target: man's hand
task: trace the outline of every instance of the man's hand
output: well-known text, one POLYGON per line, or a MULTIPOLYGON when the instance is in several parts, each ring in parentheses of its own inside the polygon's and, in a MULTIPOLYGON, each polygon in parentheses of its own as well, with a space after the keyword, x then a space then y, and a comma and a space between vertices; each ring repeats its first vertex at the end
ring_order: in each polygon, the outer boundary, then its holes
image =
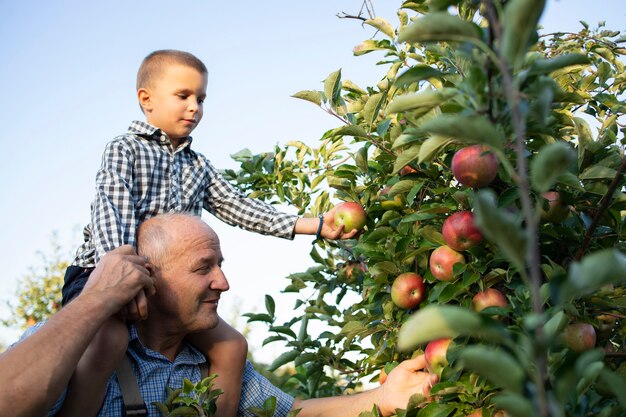
POLYGON ((394 414, 397 408, 405 409, 411 396, 415 394, 423 394, 428 399, 432 385, 438 382, 437 375, 422 371, 426 366, 424 354, 402 362, 390 372, 385 383, 380 386, 382 393, 380 401, 378 405, 383 416, 389 416, 394 414))
POLYGON ((133 247, 129 245, 125 245, 106 254, 102 258, 86 283, 83 293, 97 296, 107 300, 113 314, 119 311, 132 300, 136 307, 133 312, 141 316, 147 316, 146 295, 151 295, 155 293, 154 281, 149 272, 151 266, 145 257, 137 255, 133 247))
POLYGON ((324 219, 321 232, 320 234, 323 238, 331 240, 344 239, 351 239, 357 236, 361 231, 356 229, 349 231, 344 231, 344 226, 335 226, 334 215, 337 206, 323 214, 324 219))

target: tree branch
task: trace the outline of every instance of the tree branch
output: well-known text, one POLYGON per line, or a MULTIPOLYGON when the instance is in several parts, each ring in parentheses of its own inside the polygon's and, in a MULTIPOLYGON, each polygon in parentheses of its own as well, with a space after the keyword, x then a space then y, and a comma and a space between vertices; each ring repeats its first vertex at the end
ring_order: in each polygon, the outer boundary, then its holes
POLYGON ((623 175, 626 168, 626 157, 622 157, 622 160, 620 166, 617 171, 615 176, 606 192, 601 199, 599 203, 599 207, 585 235, 581 246, 575 256, 575 260, 579 261, 587 250, 593 234, 595 231, 602 217, 608 208, 609 204, 614 193, 622 181, 623 175))

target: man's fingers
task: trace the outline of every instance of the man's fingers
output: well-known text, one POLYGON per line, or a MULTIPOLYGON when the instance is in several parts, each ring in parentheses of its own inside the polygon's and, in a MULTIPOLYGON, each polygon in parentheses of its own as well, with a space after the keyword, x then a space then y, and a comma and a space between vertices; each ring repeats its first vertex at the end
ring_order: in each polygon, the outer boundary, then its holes
POLYGON ((401 366, 406 369, 410 371, 416 371, 424 369, 426 366, 425 356, 423 354, 415 357, 416 358, 406 360, 400 363, 399 366, 401 366))
POLYGON ((109 252, 110 253, 116 253, 122 255, 137 255, 136 251, 132 245, 123 245, 121 246, 116 248, 109 252))

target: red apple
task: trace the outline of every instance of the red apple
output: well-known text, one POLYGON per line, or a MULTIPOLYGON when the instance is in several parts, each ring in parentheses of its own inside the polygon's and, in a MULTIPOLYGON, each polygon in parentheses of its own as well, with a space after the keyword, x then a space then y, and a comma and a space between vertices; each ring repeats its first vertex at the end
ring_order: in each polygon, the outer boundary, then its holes
POLYGON ((541 217, 544 221, 555 223, 560 223, 565 220, 569 213, 569 206, 565 205, 562 201, 560 195, 557 191, 548 191, 541 194, 542 197, 548 200, 548 210, 542 210, 541 217))
POLYGON ((429 261, 430 269, 431 273, 440 281, 451 281, 455 279, 453 267, 457 264, 464 264, 466 263, 463 255, 446 245, 444 245, 437 248, 431 253, 429 261))
POLYGON ((427 345, 424 352, 425 356, 426 366, 429 372, 441 376, 442 371, 448 364, 447 357, 446 357, 448 348, 452 340, 451 338, 445 338, 432 341, 427 345))
POLYGON ((336 206, 334 213, 334 222, 336 226, 344 225, 344 231, 348 232, 354 230, 354 229, 359 230, 365 226, 366 220, 366 212, 360 204, 355 202, 344 202, 336 206))
POLYGON ((454 154, 451 164, 452 173, 459 183, 465 186, 475 188, 487 186, 495 179, 498 169, 498 161, 495 155, 489 151, 488 147, 484 145, 472 145, 461 149, 454 154))
POLYGON ((505 296, 499 291, 493 288, 487 288, 485 291, 479 292, 473 297, 473 304, 474 310, 479 312, 488 307, 498 306, 499 307, 504 307, 508 306, 508 302, 505 296))
POLYGON ((596 341, 596 333, 594 328, 591 324, 579 322, 568 325, 565 329, 562 335, 565 345, 576 352, 583 352, 594 348, 596 341))
POLYGON ((425 292, 425 287, 423 279, 418 273, 408 272, 397 276, 394 281, 391 288, 391 297, 394 304, 401 308, 408 309, 412 309, 418 306, 424 298, 425 292))
POLYGON ((402 176, 409 175, 409 174, 417 172, 418 171, 409 165, 405 165, 399 172, 399 175, 402 176))
POLYGON ((483 237, 480 231, 475 225, 473 212, 468 211, 460 211, 449 216, 443 223, 442 232, 444 240, 448 246, 457 251, 463 251, 469 249, 482 241, 483 237))

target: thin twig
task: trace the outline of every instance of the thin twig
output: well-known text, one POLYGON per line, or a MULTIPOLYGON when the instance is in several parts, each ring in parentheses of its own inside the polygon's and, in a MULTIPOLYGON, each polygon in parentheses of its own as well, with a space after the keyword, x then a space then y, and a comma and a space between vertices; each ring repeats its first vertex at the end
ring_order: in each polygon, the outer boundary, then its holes
POLYGON ((599 203, 599 207, 595 214, 589 227, 584 237, 583 242, 580 247, 575 256, 575 260, 579 261, 587 250, 593 234, 595 231, 602 217, 608 208, 612 197, 614 193, 619 186, 622 180, 624 172, 626 169, 626 157, 622 157, 622 160, 620 166, 617 171, 615 176, 606 192, 601 199, 599 203))

